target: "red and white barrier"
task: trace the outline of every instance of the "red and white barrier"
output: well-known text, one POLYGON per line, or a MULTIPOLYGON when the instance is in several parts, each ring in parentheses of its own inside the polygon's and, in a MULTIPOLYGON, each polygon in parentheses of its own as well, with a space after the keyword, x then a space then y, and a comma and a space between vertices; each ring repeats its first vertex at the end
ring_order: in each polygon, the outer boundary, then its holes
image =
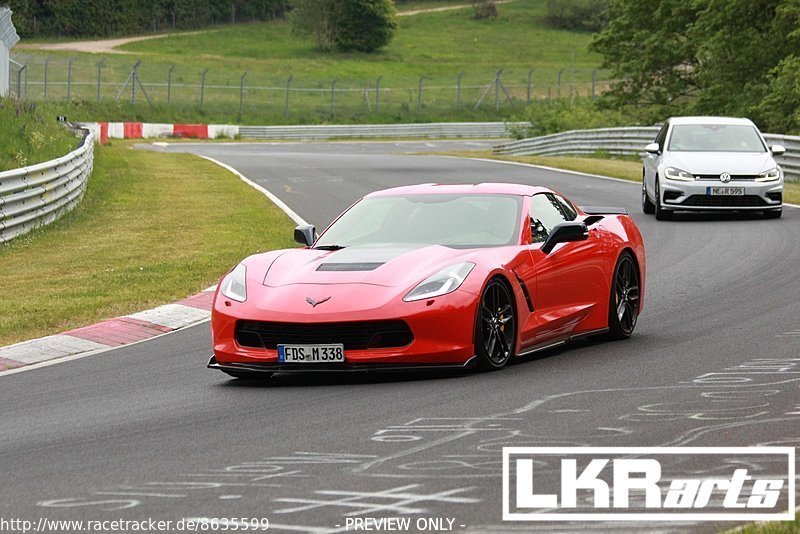
POLYGON ((239 125, 174 124, 130 122, 101 122, 97 123, 80 123, 83 127, 93 130, 97 143, 106 144, 109 139, 140 139, 163 138, 192 138, 196 139, 235 138, 239 133, 239 125))

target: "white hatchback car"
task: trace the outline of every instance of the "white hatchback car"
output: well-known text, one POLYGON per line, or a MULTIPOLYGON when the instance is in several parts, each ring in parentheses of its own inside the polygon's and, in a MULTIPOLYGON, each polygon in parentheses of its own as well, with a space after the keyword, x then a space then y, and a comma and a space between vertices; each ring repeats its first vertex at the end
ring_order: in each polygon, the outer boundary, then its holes
POLYGON ((763 136, 750 119, 718 117, 672 117, 664 123, 654 142, 645 147, 646 154, 643 160, 642 204, 644 213, 654 213, 659 220, 670 219, 676 210, 760 210, 767 218, 781 217, 784 178, 782 170, 773 157, 785 153, 785 148, 779 145, 768 146, 763 136))

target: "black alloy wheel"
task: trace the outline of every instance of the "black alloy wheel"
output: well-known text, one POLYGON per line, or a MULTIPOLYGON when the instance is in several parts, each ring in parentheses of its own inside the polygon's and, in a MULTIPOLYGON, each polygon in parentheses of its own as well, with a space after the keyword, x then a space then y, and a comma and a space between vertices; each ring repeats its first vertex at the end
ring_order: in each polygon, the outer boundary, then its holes
POLYGON ((480 300, 476 329, 476 341, 475 345, 478 365, 482 370, 491 370, 503 368, 514 353, 516 341, 516 319, 512 293, 507 285, 495 277, 487 285, 480 300))
POLYGON ((640 306, 640 287, 639 272, 632 255, 626 251, 620 257, 615 268, 612 280, 609 307, 609 339, 626 339, 631 336, 635 328, 638 318, 640 306))

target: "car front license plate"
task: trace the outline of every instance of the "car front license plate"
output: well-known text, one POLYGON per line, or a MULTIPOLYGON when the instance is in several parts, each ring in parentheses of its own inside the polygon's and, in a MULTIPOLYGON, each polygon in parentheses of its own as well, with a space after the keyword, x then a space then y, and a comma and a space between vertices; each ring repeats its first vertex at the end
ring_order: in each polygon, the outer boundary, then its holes
POLYGON ((320 363, 345 362, 343 344, 331 344, 329 345, 278 345, 278 361, 285 363, 320 363))
POLYGON ((738 187, 707 187, 707 195, 716 196, 744 196, 744 188, 738 187))

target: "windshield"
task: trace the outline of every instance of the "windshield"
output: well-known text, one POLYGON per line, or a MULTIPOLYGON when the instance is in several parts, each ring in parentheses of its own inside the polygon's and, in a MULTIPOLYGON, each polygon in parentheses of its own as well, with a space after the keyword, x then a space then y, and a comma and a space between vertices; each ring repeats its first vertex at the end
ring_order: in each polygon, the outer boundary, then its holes
POLYGON ((516 243, 520 217, 521 197, 506 195, 467 195, 434 194, 426 195, 390 196, 367 198, 363 199, 346 212, 319 238, 314 248, 383 244, 416 244, 431 245, 435 244, 459 248, 501 246, 516 243))
POLYGON ((767 151, 754 126, 746 125, 731 125, 707 124, 705 125, 677 125, 673 126, 669 147, 669 151, 698 152, 755 152, 762 153, 767 151))

